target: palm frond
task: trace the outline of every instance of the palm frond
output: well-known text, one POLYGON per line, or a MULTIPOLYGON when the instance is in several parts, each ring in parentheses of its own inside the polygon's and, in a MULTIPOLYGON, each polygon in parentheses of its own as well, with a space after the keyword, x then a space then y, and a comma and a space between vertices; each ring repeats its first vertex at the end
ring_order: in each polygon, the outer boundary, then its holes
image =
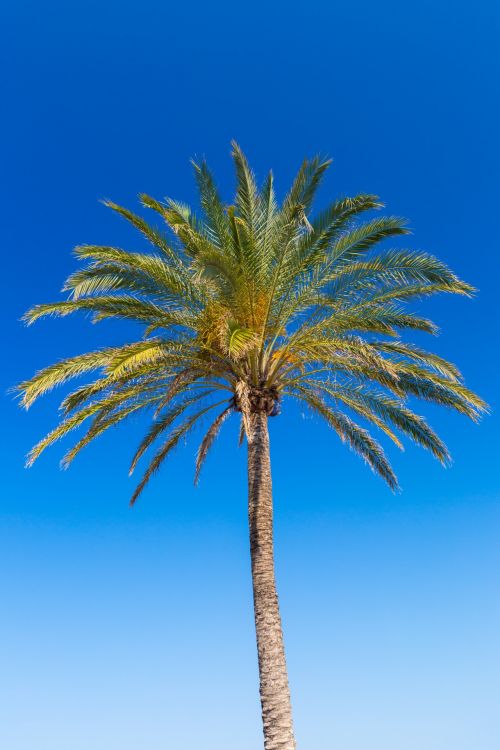
POLYGON ((34 401, 42 395, 50 391, 57 386, 71 379, 86 373, 104 368, 117 352, 117 348, 106 348, 99 350, 79 355, 55 363, 39 371, 29 380, 24 381, 17 387, 17 391, 22 395, 21 402, 24 407, 29 408, 34 401))
MULTIPOLYGON (((443 464, 450 462, 450 455, 445 445, 422 417, 415 414, 401 401, 390 396, 383 392, 361 386, 354 386, 333 384, 317 381, 305 381, 314 390, 322 391, 337 401, 342 403, 370 421, 374 422, 382 431, 387 431, 387 421, 418 444, 430 451, 443 464)), ((388 433, 390 437, 394 440, 393 436, 388 433)))
POLYGON ((123 421, 132 414, 140 410, 148 407, 156 403, 158 399, 158 395, 154 395, 149 399, 143 399, 124 404, 115 409, 104 408, 95 417, 90 427, 80 440, 64 455, 61 461, 61 467, 67 469, 80 451, 96 438, 108 429, 123 421))
POLYGON ((201 443, 197 455, 195 475, 194 484, 198 484, 200 472, 210 450, 218 435, 223 423, 231 413, 234 407, 230 405, 219 414, 210 426, 201 443))
POLYGON ((336 410, 329 406, 317 395, 313 391, 301 386, 295 386, 291 394, 302 400, 315 412, 325 419, 338 435, 343 442, 347 442, 351 449, 363 458, 373 471, 382 477, 393 491, 399 488, 397 479, 379 443, 372 438, 368 431, 362 428, 341 412, 336 410))
POLYGON ((232 241, 229 221, 225 207, 221 199, 213 177, 205 161, 203 161, 199 164, 193 160, 193 165, 200 196, 200 201, 206 220, 207 230, 213 242, 221 249, 232 250, 232 241))
POLYGON ((162 433, 169 428, 176 419, 188 408, 210 393, 210 391, 196 394, 177 403, 170 409, 157 421, 152 424, 148 432, 139 445, 135 452, 130 465, 129 474, 131 475, 141 457, 162 433))
POLYGON ((127 209, 109 200, 104 200, 103 204, 117 213, 125 219, 143 234, 144 237, 154 246, 161 250, 165 256, 175 263, 178 264, 178 255, 173 248, 171 248, 165 236, 157 229, 151 226, 141 217, 127 209))
POLYGON ((243 152, 235 140, 231 142, 232 153, 237 181, 236 200, 236 208, 239 216, 245 223, 250 235, 253 236, 255 231, 258 219, 258 193, 254 175, 243 152))
POLYGON ((194 320, 186 311, 169 310, 153 302, 145 301, 132 296, 122 294, 118 295, 87 297, 83 297, 76 300, 67 300, 59 302, 36 305, 26 313, 24 319, 28 325, 43 317, 52 316, 64 317, 75 312, 82 311, 93 313, 93 322, 98 322, 110 318, 119 318, 132 320, 167 329, 175 326, 190 327, 194 320))
POLYGON ((400 355, 405 358, 426 366, 453 381, 462 381, 462 376, 458 368, 453 364, 438 355, 423 350, 417 346, 399 341, 377 341, 371 342, 371 346, 379 352, 394 355, 400 355))
POLYGON ((141 481, 134 492, 130 501, 130 505, 134 505, 136 501, 142 492, 152 476, 160 467, 169 454, 177 445, 182 437, 186 436, 200 419, 211 409, 224 402, 211 405, 197 412, 186 419, 183 423, 173 430, 169 437, 158 450, 145 472, 141 481))

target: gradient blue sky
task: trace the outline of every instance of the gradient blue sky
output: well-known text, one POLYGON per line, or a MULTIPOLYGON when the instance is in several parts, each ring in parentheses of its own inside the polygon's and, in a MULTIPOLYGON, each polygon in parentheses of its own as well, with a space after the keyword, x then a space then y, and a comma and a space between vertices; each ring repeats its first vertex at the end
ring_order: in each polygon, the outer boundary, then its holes
MULTIPOLYGON (((460 364, 469 383, 495 407, 500 359, 497 351, 499 114, 498 7, 496 2, 269 3, 61 2, 20 1, 2 9, 2 204, 4 363, 1 372, 3 390, 55 359, 134 335, 132 328, 104 323, 94 328, 84 319, 46 321, 26 330, 18 319, 32 303, 57 299, 63 279, 75 266, 71 248, 85 242, 141 247, 141 241, 97 201, 106 196, 135 208, 137 192, 194 200, 189 157, 205 154, 228 196, 232 186, 229 140, 238 138, 261 177, 272 166, 283 191, 303 157, 319 151, 335 159, 321 198, 359 191, 377 192, 392 212, 410 217, 413 246, 435 252, 481 291, 474 301, 444 298, 424 306, 443 328, 434 349, 460 364)), ((236 424, 227 426, 196 491, 191 484, 195 442, 181 449, 132 511, 126 504, 133 485, 125 469, 143 425, 139 420, 100 439, 65 474, 57 469, 61 450, 53 449, 29 472, 23 468, 24 453, 55 422, 57 398, 49 398, 26 415, 5 397, 1 512, 0 745, 11 750, 254 750, 261 742, 247 541, 245 455, 236 448, 236 424)), ((288 407, 272 425, 278 575, 299 747, 314 750, 498 750, 500 739, 498 418, 495 413, 479 426, 433 408, 424 411, 448 443, 456 462, 446 471, 410 444, 403 455, 389 448, 405 491, 395 497, 320 424, 288 407)))

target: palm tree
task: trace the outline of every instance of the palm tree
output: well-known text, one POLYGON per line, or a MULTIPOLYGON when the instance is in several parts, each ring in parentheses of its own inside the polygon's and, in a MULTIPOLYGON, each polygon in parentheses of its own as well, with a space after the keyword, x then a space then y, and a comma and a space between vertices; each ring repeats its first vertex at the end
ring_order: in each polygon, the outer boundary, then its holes
POLYGON ((486 404, 464 385, 458 369, 443 358, 401 340, 399 331, 414 330, 436 333, 436 325, 408 308, 407 303, 440 292, 470 296, 474 291, 431 254, 403 249, 379 249, 382 241, 409 233, 402 218, 392 217, 358 218, 383 206, 375 195, 364 194, 337 200, 313 219, 311 213, 313 198, 330 162, 319 158, 304 161, 286 197, 278 206, 271 172, 260 189, 239 145, 232 143, 237 186, 233 205, 224 205, 205 162, 193 164, 202 207, 199 216, 184 204, 168 199, 164 203, 142 194, 141 203, 160 218, 164 229, 156 228, 134 213, 106 200, 106 204, 138 229, 152 245, 152 252, 130 252, 115 247, 88 245, 77 247, 76 256, 84 265, 67 279, 68 300, 34 306, 24 317, 28 324, 47 315, 64 316, 77 311, 90 311, 95 322, 114 317, 143 323, 145 336, 136 342, 86 353, 52 364, 19 386, 25 408, 47 391, 76 377, 98 372, 97 378, 71 391, 62 401, 63 420, 31 450, 27 464, 32 464, 44 449, 85 422, 88 428, 61 461, 66 468, 82 448, 112 426, 145 409, 152 413, 152 424, 131 460, 131 472, 151 446, 159 443, 132 497, 132 505, 169 454, 213 409, 217 411, 197 452, 195 480, 226 418, 240 414, 240 445, 246 438, 248 449, 248 505, 253 589, 265 750, 291 750, 295 747, 287 672, 275 579, 273 553, 273 517, 268 418, 278 416, 284 397, 296 399, 325 419, 338 436, 395 490, 398 481, 379 443, 354 418, 377 427, 401 448, 399 433, 408 436, 445 464, 450 458, 446 447, 429 425, 406 404, 409 396, 447 406, 476 421, 486 404))

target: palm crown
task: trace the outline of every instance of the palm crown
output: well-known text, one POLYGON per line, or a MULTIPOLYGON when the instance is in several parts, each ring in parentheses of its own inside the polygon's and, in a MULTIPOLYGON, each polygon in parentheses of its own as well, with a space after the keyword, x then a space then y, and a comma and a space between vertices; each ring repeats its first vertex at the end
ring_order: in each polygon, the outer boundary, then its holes
POLYGON ((403 220, 396 217, 358 218, 382 206, 376 196, 363 194, 337 200, 313 219, 311 212, 313 198, 330 162, 316 158, 304 162, 282 204, 277 204, 271 173, 260 189, 241 149, 232 143, 237 186, 233 205, 224 205, 205 162, 194 164, 202 211, 200 217, 187 206, 171 199, 161 202, 142 194, 142 204, 156 213, 166 227, 166 233, 147 223, 143 218, 111 202, 105 203, 136 227, 151 243, 153 252, 129 252, 115 247, 86 245, 76 248, 76 256, 86 265, 71 275, 65 285, 69 300, 34 306, 24 317, 29 324, 46 314, 63 316, 81 310, 90 311, 95 321, 117 317, 141 322, 145 327, 144 337, 137 342, 87 353, 51 365, 20 385, 23 404, 28 408, 40 395, 73 378, 94 371, 100 376, 70 393, 62 400, 63 421, 30 452, 30 464, 52 443, 90 419, 86 432, 62 459, 66 467, 83 447, 105 430, 141 410, 151 410, 154 420, 132 459, 131 471, 147 449, 160 442, 132 498, 133 503, 172 449, 209 413, 218 410, 198 450, 196 476, 225 419, 236 411, 241 415, 241 440, 252 431, 252 414, 259 411, 275 417, 285 396, 297 398, 318 414, 394 489, 398 482, 379 443, 355 419, 374 425, 401 447, 399 432, 407 435, 444 463, 449 460, 448 450, 432 428, 405 403, 412 396, 447 406, 476 420, 486 404, 465 386, 456 367, 440 357, 400 340, 404 328, 436 333, 436 325, 407 308, 408 302, 439 292, 469 295, 474 291, 431 254, 403 249, 379 249, 384 240, 409 233, 403 220))

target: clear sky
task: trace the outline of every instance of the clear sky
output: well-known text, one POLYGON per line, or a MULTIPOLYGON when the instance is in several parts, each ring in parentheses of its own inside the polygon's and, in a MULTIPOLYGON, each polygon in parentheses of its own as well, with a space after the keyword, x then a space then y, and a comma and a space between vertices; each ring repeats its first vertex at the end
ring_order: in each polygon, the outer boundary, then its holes
MULTIPOLYGON (((58 299, 63 279, 75 267, 72 246, 87 242, 142 248, 141 240, 97 200, 106 196, 136 209, 138 192, 194 200, 189 157, 206 155, 228 198, 232 185, 229 139, 239 140, 261 177, 272 166, 282 192, 304 156, 320 152, 335 159, 320 200, 364 190, 382 195, 390 212, 410 218, 413 246, 437 254, 480 291, 474 300, 442 298, 423 307, 443 329, 431 346, 460 365, 469 384, 495 407, 498 390, 498 339, 499 10, 495 0, 472 3, 431 0, 419 2, 200 3, 22 0, 3 7, 1 149, 3 390, 54 360, 134 336, 133 328, 104 322, 95 328, 84 319, 46 320, 26 330, 18 319, 33 303, 58 299)), ((261 740, 246 521, 245 453, 237 448, 236 423, 225 428, 196 491, 191 484, 196 441, 180 449, 131 511, 128 461, 144 426, 140 420, 106 435, 62 473, 57 466, 64 446, 52 449, 29 471, 23 468, 24 453, 55 424, 57 399, 49 397, 26 415, 9 396, 3 399, 2 494, 0 536, 0 747, 16 750, 255 750, 261 740)), ((321 750, 499 750, 500 657, 498 411, 478 425, 434 409, 423 410, 450 446, 455 462, 447 471, 410 444, 403 455, 389 448, 404 491, 396 497, 320 423, 287 406, 271 426, 276 513, 277 568, 299 749, 321 750)))

